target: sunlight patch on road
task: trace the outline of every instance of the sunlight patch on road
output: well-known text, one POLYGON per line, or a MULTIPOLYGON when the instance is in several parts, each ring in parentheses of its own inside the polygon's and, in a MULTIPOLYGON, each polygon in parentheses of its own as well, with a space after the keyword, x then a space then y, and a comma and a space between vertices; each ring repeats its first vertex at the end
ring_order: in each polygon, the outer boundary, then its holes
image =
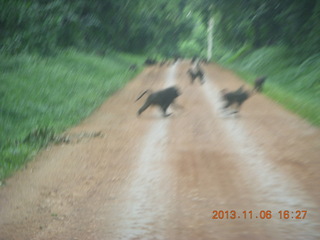
POLYGON ((316 209, 316 205, 313 201, 304 191, 298 182, 278 170, 274 164, 268 160, 267 155, 261 148, 256 145, 253 139, 249 136, 243 123, 240 118, 223 118, 221 110, 222 106, 219 91, 209 79, 203 87, 204 94, 211 106, 215 116, 220 118, 219 122, 231 143, 230 149, 233 149, 237 158, 234 163, 244 174, 243 179, 246 179, 246 186, 250 186, 254 195, 252 198, 257 201, 257 207, 267 210, 272 210, 273 214, 281 210, 288 210, 292 211, 301 210, 309 210, 309 218, 298 221, 292 219, 288 220, 278 220, 279 227, 277 230, 283 234, 289 229, 295 232, 297 239, 301 239, 309 234, 318 236, 318 223, 310 218, 312 211, 316 209), (267 204, 267 206, 258 206, 262 203, 267 204))

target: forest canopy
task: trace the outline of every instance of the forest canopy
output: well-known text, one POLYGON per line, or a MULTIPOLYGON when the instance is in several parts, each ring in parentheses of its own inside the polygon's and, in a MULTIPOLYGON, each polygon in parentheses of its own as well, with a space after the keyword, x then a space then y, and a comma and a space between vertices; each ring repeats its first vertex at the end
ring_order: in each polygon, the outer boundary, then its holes
POLYGON ((191 45, 202 51, 206 43, 206 33, 205 29, 209 18, 213 17, 215 21, 215 40, 227 47, 239 47, 245 44, 249 45, 253 48, 281 44, 292 48, 306 56, 319 52, 320 46, 320 1, 316 0, 303 1, 299 0, 202 0, 195 1, 187 0, 159 0, 155 1, 139 0, 76 0, 0 0, 0 53, 11 54, 26 52, 38 52, 42 54, 50 54, 58 49, 73 47, 81 50, 102 52, 113 50, 137 53, 157 50, 162 54, 189 54, 183 51, 193 51, 191 45))

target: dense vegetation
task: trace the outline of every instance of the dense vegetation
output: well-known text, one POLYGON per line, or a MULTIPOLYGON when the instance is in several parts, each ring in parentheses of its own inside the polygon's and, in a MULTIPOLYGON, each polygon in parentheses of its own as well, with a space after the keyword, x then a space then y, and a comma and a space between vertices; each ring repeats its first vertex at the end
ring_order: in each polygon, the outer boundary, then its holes
POLYGON ((82 50, 104 53, 111 49, 132 52, 140 52, 151 48, 163 51, 168 53, 174 51, 175 43, 172 47, 173 42, 187 37, 192 30, 193 25, 189 19, 184 16, 184 1, 169 1, 163 0, 153 1, 139 0, 135 1, 123 0, 116 1, 110 0, 103 1, 99 0, 90 1, 82 0, 77 1, 69 0, 35 0, 31 1, 17 0, 1 0, 0 19, 0 48, 2 52, 17 53, 28 51, 37 51, 43 54, 52 54, 58 48, 75 47, 82 50))
POLYGON ((206 36, 198 36, 205 31, 199 30, 211 16, 215 18, 215 38, 229 48, 240 47, 247 43, 254 48, 283 44, 289 47, 294 51, 306 57, 319 51, 320 41, 319 35, 320 27, 320 2, 316 0, 303 1, 299 0, 202 0, 195 1, 187 0, 159 0, 155 1, 139 0, 132 1, 128 0, 94 0, 90 1, 82 0, 75 1, 69 0, 35 0, 31 1, 19 0, 0 0, 0 46, 1 52, 19 53, 25 51, 38 51, 44 54, 49 54, 57 49, 71 46, 86 50, 103 52, 109 49, 114 49, 123 51, 136 52, 155 50, 169 54, 188 54, 184 52, 179 52, 179 46, 187 40, 192 42, 202 50, 206 36))
POLYGON ((75 124, 88 115, 105 100, 105 98, 121 87, 137 73, 128 69, 132 62, 141 63, 143 58, 119 53, 110 53, 108 57, 103 58, 95 55, 82 54, 72 50, 61 52, 56 57, 44 58, 34 54, 12 56, 1 59, 2 73, 0 77, 1 87, 6 90, 2 92, 0 107, 0 124, 1 128, 0 137, 0 180, 27 161, 31 154, 51 141, 55 140, 59 133, 67 127, 75 124))
POLYGON ((320 55, 314 55, 301 62, 296 61, 302 61, 285 46, 274 46, 261 48, 257 50, 248 52, 243 56, 239 53, 230 52, 228 56, 220 56, 219 63, 233 70, 252 85, 257 76, 267 76, 267 80, 264 89, 263 93, 267 95, 315 125, 320 127, 320 113, 319 109, 320 95, 320 68, 318 67, 320 63, 320 55))
POLYGON ((237 71, 245 80, 252 82, 255 77, 263 75, 268 76, 265 93, 301 115, 314 124, 320 126, 320 119, 318 107, 320 92, 319 68, 320 56, 320 0, 314 0, 197 0, 159 0, 155 1, 145 0, 90 0, 0 0, 0 161, 0 180, 10 174, 11 170, 19 167, 32 152, 47 142, 52 133, 61 131, 86 116, 112 92, 123 85, 134 74, 127 71, 130 63, 141 63, 146 56, 159 57, 169 57, 180 55, 185 57, 206 56, 207 40, 207 23, 210 18, 214 18, 213 60, 237 71), (37 129, 45 134, 37 141, 30 144, 22 141, 37 129))
MULTIPOLYGON (((320 113, 319 109, 320 95, 320 71, 319 67, 320 59, 320 11, 320 1, 315 0, 303 1, 275 1, 271 0, 265 1, 232 1, 214 1, 220 11, 215 14, 219 20, 216 29, 216 41, 215 60, 239 73, 244 79, 251 83, 256 77, 264 75, 268 77, 265 93, 277 101, 309 121, 315 125, 320 126, 320 113), (225 14, 228 8, 230 14, 225 14)), ((208 5, 203 15, 210 16, 208 5)))

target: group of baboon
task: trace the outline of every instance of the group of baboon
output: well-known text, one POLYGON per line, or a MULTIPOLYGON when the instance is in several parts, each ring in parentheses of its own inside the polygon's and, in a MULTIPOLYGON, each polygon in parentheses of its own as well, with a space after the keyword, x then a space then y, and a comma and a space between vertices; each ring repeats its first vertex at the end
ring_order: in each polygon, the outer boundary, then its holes
POLYGON ((160 61, 159 61, 155 58, 148 57, 144 62, 144 65, 148 66, 152 66, 153 65, 159 64, 159 66, 170 65, 176 63, 180 58, 181 60, 181 57, 177 55, 174 55, 172 59, 168 58, 163 59, 160 61))
POLYGON ((204 82, 204 72, 202 68, 200 67, 200 63, 206 63, 206 61, 202 59, 195 57, 193 57, 191 61, 191 66, 187 72, 189 75, 191 82, 192 85, 197 78, 198 78, 200 82, 200 84, 203 84, 204 82))
POLYGON ((235 113, 239 112, 241 105, 251 96, 255 93, 257 92, 261 92, 266 78, 265 76, 257 78, 254 82, 254 86, 252 90, 245 90, 243 85, 236 90, 234 91, 228 91, 225 89, 221 90, 221 96, 225 103, 222 109, 226 109, 233 105, 235 105, 236 109, 231 113, 235 113))
MULTIPOLYGON (((257 92, 261 92, 266 79, 266 76, 257 78, 254 82, 254 86, 252 90, 245 90, 243 85, 234 91, 228 91, 224 89, 220 91, 221 98, 224 103, 222 108, 225 110, 232 106, 236 106, 231 113, 238 113, 242 104, 252 95, 257 92)), ((152 93, 150 93, 142 107, 138 110, 137 114, 138 116, 143 112, 150 106, 159 106, 162 111, 164 117, 170 116, 171 114, 167 114, 167 110, 170 105, 176 105, 174 102, 177 97, 181 95, 181 93, 178 87, 174 86, 152 93)), ((187 72, 190 78, 191 84, 193 84, 196 79, 199 79, 200 84, 204 84, 204 72, 199 63, 206 63, 206 61, 195 57, 191 61, 191 66, 187 72)), ((153 59, 148 58, 145 62, 146 65, 153 65, 158 63, 153 59)), ((137 101, 150 90, 146 90, 135 100, 137 101)), ((177 57, 173 61, 174 64, 179 58, 177 57)), ((163 62, 160 62, 160 66, 162 66, 163 62)))

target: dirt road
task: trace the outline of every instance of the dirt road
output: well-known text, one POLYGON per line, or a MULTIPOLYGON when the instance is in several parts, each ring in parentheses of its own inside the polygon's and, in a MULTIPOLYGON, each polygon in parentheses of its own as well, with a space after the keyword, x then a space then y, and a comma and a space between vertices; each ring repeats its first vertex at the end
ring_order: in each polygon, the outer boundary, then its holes
POLYGON ((255 95, 244 104, 239 117, 227 116, 220 111, 221 104, 218 93, 223 88, 236 89, 243 83, 231 73, 213 64, 204 66, 207 81, 202 86, 197 82, 191 86, 186 72, 191 64, 185 61, 169 66, 147 68, 123 89, 115 94, 80 125, 69 130, 70 142, 51 146, 41 152, 24 170, 19 172, 0 188, 0 240, 96 240, 131 239, 198 240, 202 239, 223 240, 268 240, 272 239, 313 240, 320 239, 320 131, 260 94, 255 95), (164 119, 156 108, 146 110, 139 119, 135 114, 145 99, 135 102, 135 98, 146 88, 159 89, 177 84, 183 93, 177 100, 184 109, 170 109, 172 116, 164 119))

